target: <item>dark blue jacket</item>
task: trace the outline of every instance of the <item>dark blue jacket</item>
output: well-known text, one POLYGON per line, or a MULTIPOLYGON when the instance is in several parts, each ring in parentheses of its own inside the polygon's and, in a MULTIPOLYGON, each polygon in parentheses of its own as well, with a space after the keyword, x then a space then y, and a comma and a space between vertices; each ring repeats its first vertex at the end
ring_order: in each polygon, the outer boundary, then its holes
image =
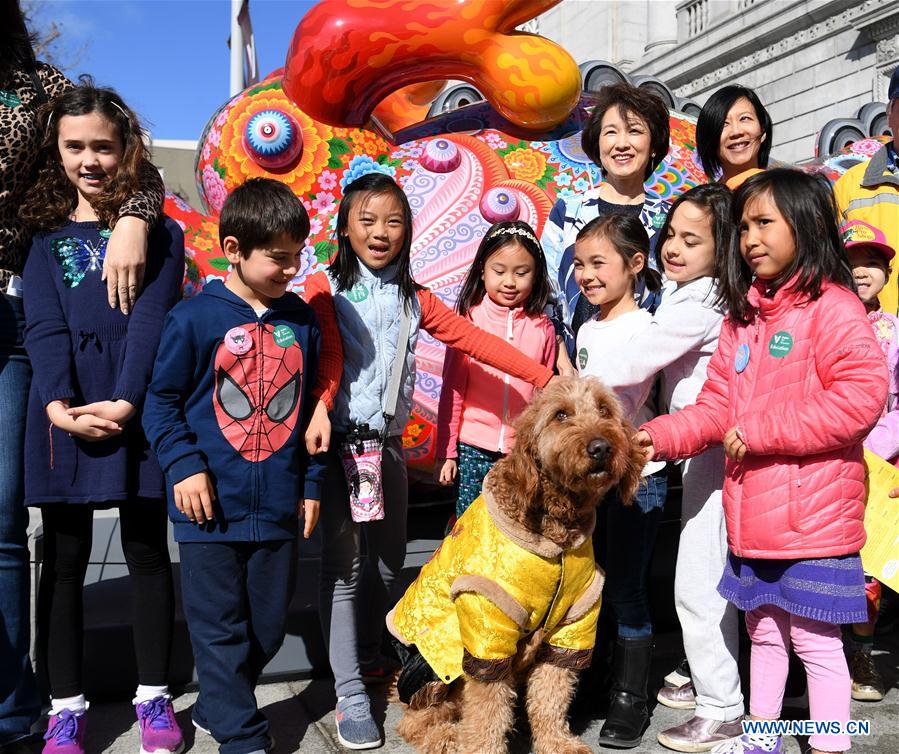
POLYGON ((196 298, 181 302, 167 316, 144 410, 144 428, 169 482, 169 513, 179 542, 284 540, 297 536, 297 503, 304 498, 319 500, 324 467, 321 455, 310 458, 304 444, 304 424, 317 371, 320 331, 312 309, 292 292, 272 302, 270 309, 258 317, 252 307, 218 281, 211 281, 196 298), (201 527, 193 524, 174 506, 171 485, 200 472, 208 472, 215 490, 214 519, 201 527))
POLYGON ((33 368, 26 427, 25 480, 27 505, 64 502, 109 506, 138 497, 161 499, 165 496, 164 477, 142 431, 139 414, 128 422, 122 434, 96 443, 73 438, 50 424, 44 407, 53 400, 70 399, 72 406, 106 400, 127 400, 140 410, 149 382, 165 315, 179 299, 184 272, 183 232, 173 220, 164 217, 149 233, 145 285, 129 316, 108 305, 106 283, 101 279, 107 241, 96 222, 69 222, 57 231, 35 235, 24 271, 25 343, 33 368))

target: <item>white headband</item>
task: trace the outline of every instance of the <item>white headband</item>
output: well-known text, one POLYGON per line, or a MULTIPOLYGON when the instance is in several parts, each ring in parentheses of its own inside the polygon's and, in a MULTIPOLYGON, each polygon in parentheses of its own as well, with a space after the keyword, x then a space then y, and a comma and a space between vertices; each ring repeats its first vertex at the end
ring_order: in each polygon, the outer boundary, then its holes
POLYGON ((492 233, 487 238, 488 241, 500 235, 506 234, 513 235, 520 235, 531 241, 540 248, 540 244, 538 240, 532 233, 525 229, 520 227, 513 227, 509 228, 499 228, 492 233))

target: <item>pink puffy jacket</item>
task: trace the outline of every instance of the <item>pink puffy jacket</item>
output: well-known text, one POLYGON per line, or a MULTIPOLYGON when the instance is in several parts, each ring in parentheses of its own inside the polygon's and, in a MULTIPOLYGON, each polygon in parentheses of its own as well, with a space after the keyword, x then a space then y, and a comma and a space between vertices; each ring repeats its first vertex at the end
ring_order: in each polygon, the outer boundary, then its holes
POLYGON ((747 296, 756 314, 748 326, 725 320, 717 349, 710 362, 708 376, 696 403, 674 414, 659 417, 643 426, 652 439, 657 458, 672 459, 691 457, 720 442, 734 425, 749 450, 741 463, 727 459, 723 495, 729 548, 735 555, 748 558, 785 559, 834 556, 858 552, 866 540, 863 522, 865 497, 862 440, 878 420, 887 396, 888 377, 885 361, 857 296, 845 287, 824 283, 821 296, 813 302, 784 286, 771 298, 764 297, 760 282, 755 283, 747 296))

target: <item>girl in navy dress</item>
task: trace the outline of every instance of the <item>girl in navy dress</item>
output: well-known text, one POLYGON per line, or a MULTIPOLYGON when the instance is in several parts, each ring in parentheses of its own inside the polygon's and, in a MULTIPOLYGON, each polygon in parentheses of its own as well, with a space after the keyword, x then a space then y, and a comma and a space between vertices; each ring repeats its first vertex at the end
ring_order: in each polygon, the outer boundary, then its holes
POLYGON ((40 120, 47 125, 38 177, 19 212, 35 233, 24 271, 25 345, 34 368, 26 424, 26 504, 41 508, 45 546, 38 601, 38 631, 47 661, 52 701, 44 754, 82 754, 86 709, 82 677, 83 585, 91 548, 93 510, 118 506, 122 547, 132 581, 132 617, 139 683, 134 701, 139 722, 142 752, 175 753, 183 747, 182 735, 174 717, 167 682, 173 618, 173 588, 166 536, 165 486, 162 474, 142 432, 139 414, 150 377, 164 317, 178 299, 184 268, 183 234, 177 224, 165 217, 150 229, 145 287, 129 315, 109 306, 101 270, 111 227, 122 204, 138 186, 138 168, 147 157, 138 120, 113 91, 82 84, 49 103, 40 120))

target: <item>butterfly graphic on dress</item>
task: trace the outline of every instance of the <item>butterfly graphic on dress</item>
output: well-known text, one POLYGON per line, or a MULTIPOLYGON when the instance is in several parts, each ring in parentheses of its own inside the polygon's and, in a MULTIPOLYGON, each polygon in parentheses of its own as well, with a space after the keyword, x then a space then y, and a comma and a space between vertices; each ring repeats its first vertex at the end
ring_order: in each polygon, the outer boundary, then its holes
POLYGON ((66 287, 73 288, 78 286, 87 272, 101 271, 107 244, 105 237, 95 244, 91 241, 73 237, 64 237, 51 241, 51 248, 54 257, 63 269, 63 281, 66 287))

